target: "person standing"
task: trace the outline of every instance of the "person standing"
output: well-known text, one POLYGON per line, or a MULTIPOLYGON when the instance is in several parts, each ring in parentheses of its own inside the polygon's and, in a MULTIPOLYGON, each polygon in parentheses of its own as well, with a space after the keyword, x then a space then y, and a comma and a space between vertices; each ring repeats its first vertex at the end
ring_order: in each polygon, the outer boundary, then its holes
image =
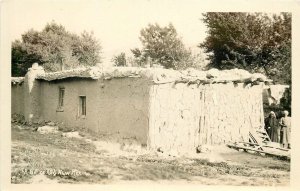
POLYGON ((280 126, 277 119, 276 115, 272 110, 269 115, 266 119, 265 121, 266 129, 267 132, 272 142, 278 142, 279 144, 280 140, 280 126))
POLYGON ((291 125, 291 119, 292 118, 288 117, 289 112, 285 110, 283 113, 285 115, 280 119, 279 123, 281 127, 282 135, 282 143, 284 148, 286 148, 286 147, 290 149, 291 148, 290 141, 291 125))

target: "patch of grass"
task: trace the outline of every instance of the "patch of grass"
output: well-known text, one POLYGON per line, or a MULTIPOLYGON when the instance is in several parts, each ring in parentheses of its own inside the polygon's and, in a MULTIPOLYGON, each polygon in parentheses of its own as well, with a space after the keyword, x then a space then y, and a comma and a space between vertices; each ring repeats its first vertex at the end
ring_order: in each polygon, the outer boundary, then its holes
POLYGON ((290 165, 271 165, 267 167, 270 169, 279 170, 290 171, 290 165))
POLYGON ((34 176, 23 172, 23 169, 13 169, 11 175, 11 183, 17 184, 26 182, 34 176))

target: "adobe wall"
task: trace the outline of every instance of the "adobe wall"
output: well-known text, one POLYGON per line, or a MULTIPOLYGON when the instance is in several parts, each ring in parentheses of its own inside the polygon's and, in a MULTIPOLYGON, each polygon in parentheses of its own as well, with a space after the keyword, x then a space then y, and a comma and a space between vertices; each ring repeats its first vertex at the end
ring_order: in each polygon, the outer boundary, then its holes
POLYGON ((149 86, 148 81, 140 78, 114 78, 110 80, 72 79, 68 79, 48 82, 46 81, 40 80, 40 96, 41 118, 45 120, 49 120, 61 122, 68 126, 75 127, 85 127, 95 132, 110 133, 116 133, 118 132, 123 135, 132 136, 136 136, 139 142, 147 144, 149 93, 149 86), (78 116, 79 102, 79 95, 85 95, 87 104, 86 109, 87 114, 85 118, 78 116), (57 111, 59 95, 59 87, 64 87, 65 91, 63 112, 57 111))
POLYGON ((262 85, 248 86, 244 87, 243 83, 234 85, 233 83, 223 84, 209 84, 197 86, 196 84, 188 86, 186 83, 172 84, 166 84, 154 85, 150 91, 150 108, 149 131, 149 147, 153 149, 161 148, 164 151, 168 152, 175 149, 175 152, 182 152, 191 151, 195 152, 197 146, 202 145, 216 145, 233 141, 248 141, 249 128, 258 128, 262 126, 264 122, 263 118, 262 89, 262 85))
POLYGON ((23 83, 19 84, 15 84, 11 85, 11 114, 19 114, 24 116, 24 88, 23 83))

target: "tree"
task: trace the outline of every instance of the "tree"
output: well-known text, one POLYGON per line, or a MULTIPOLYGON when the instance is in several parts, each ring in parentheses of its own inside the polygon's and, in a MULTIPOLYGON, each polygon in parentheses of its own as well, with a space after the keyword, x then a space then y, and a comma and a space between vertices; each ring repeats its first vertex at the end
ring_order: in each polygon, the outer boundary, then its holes
POLYGON ((280 105, 282 108, 282 109, 290 111, 289 112, 291 116, 291 101, 292 87, 290 87, 286 89, 283 96, 280 101, 280 105))
POLYGON ((115 66, 127 66, 126 58, 126 54, 123 52, 118 55, 114 56, 112 60, 113 60, 115 66))
POLYGON ((149 24, 148 27, 141 30, 139 39, 141 40, 143 47, 141 50, 136 48, 131 50, 135 57, 137 62, 140 66, 144 64, 150 60, 150 62, 156 64, 161 65, 166 68, 183 69, 189 67, 194 67, 195 63, 194 64, 193 59, 192 52, 186 48, 181 40, 178 36, 177 32, 174 26, 170 23, 168 26, 162 27, 157 24, 149 24))
POLYGON ((208 28, 208 35, 204 42, 200 44, 200 47, 205 49, 205 53, 209 53, 210 67, 214 67, 220 69, 224 69, 239 68, 247 70, 251 72, 259 72, 263 73, 278 83, 291 83, 291 14, 283 13, 271 16, 265 14, 257 13, 205 13, 203 20, 208 28))
POLYGON ((84 32, 80 35, 73 34, 69 32, 61 25, 51 22, 53 23, 48 23, 42 31, 36 31, 32 29, 22 35, 21 40, 17 40, 12 43, 12 76, 23 76, 26 74, 27 70, 34 62, 38 62, 39 64, 43 65, 46 71, 59 71, 59 70, 75 68, 81 66, 92 66, 101 61, 100 54, 101 47, 98 41, 93 37, 93 33, 84 32))

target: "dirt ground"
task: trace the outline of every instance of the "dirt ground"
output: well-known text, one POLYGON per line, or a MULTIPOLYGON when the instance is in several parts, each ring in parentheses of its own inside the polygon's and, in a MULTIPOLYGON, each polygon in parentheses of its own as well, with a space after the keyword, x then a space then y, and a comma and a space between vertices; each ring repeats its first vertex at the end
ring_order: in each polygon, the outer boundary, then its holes
POLYGON ((236 151, 225 147, 221 147, 213 152, 196 154, 188 157, 180 156, 175 157, 156 152, 150 152, 142 147, 130 146, 109 142, 105 136, 96 137, 91 134, 86 133, 82 133, 77 137, 65 137, 61 131, 54 133, 42 134, 36 131, 31 127, 13 123, 12 126, 12 157, 11 155, 12 167, 11 182, 16 184, 21 183, 65 183, 108 184, 137 183, 153 182, 167 184, 184 183, 212 185, 275 186, 288 186, 290 178, 290 162, 270 157, 236 151))

